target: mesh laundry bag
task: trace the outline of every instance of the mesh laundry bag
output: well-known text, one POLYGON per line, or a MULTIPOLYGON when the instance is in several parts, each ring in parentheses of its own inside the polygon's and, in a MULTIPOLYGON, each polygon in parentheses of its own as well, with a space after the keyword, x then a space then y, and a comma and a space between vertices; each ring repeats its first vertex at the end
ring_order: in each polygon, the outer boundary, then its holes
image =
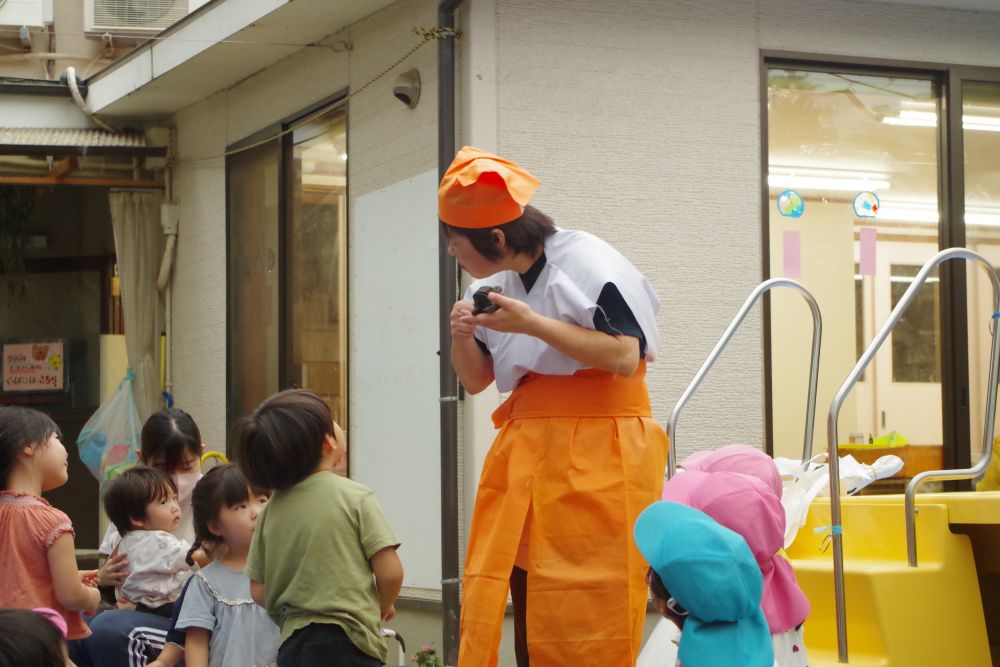
POLYGON ((132 391, 132 375, 131 370, 120 383, 115 391, 98 409, 85 424, 77 440, 78 451, 81 459, 88 469, 102 484, 137 462, 141 428, 132 391))

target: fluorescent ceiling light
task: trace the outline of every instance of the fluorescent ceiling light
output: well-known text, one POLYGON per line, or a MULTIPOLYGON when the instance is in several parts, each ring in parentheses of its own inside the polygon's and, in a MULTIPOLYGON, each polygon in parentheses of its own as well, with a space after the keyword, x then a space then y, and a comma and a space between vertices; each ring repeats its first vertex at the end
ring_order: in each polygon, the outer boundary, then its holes
MULTIPOLYGON (((877 219, 919 223, 939 223, 939 218, 937 208, 935 204, 915 202, 897 202, 882 200, 878 214, 877 219)), ((971 206, 965 210, 965 222, 967 226, 1000 227, 1000 208, 971 206)))
POLYGON ((846 170, 773 166, 769 168, 768 183, 770 187, 795 189, 857 192, 889 189, 891 185, 886 174, 846 170))
MULTIPOLYGON (((937 114, 930 111, 921 111, 902 109, 897 116, 887 116, 882 119, 882 124, 905 126, 937 127, 937 114)), ((963 115, 963 129, 970 130, 993 131, 1000 132, 1000 117, 973 115, 963 115)))

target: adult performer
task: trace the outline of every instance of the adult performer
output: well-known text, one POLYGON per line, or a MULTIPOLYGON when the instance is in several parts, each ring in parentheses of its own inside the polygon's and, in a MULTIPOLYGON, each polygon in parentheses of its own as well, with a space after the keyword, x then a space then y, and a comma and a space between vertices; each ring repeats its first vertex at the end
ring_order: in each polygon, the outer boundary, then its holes
POLYGON ((458 153, 439 185, 439 214, 449 238, 449 251, 477 281, 451 311, 452 361, 464 389, 475 395, 495 380, 499 391, 513 393, 492 415, 499 432, 484 463, 477 494, 464 576, 459 663, 462 667, 495 667, 509 586, 514 604, 517 666, 549 667, 632 666, 638 656, 646 605, 645 563, 631 539, 631 527, 641 510, 660 497, 668 443, 662 428, 652 419, 645 381, 646 362, 655 359, 658 341, 655 317, 660 301, 639 271, 611 246, 586 232, 557 229, 549 218, 527 203, 540 182, 518 164, 467 146, 458 153), (484 285, 503 289, 487 296, 496 311, 474 314, 473 292, 484 285))

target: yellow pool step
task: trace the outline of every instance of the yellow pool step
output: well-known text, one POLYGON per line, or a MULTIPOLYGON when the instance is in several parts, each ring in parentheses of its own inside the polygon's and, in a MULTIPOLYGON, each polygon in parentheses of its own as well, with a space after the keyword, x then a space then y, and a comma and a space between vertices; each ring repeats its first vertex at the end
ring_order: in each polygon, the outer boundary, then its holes
MULTIPOLYGON (((917 537, 919 567, 907 566, 903 499, 902 495, 843 498, 842 508, 849 665, 875 665, 893 667, 992 667, 990 648, 977 563, 995 563, 1000 571, 1000 493, 918 495, 917 537)), ((831 524, 828 498, 814 501, 806 523, 787 552, 797 577, 813 608, 804 628, 811 667, 838 665, 831 551, 821 552, 823 535, 813 530, 831 524)))

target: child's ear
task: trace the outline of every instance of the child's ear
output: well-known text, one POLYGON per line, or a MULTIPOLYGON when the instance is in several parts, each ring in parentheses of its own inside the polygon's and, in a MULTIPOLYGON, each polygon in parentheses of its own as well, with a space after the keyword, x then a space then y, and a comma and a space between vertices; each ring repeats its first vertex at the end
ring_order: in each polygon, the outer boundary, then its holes
POLYGON ((217 521, 212 521, 207 526, 210 533, 215 537, 222 538, 222 534, 217 521))
POLYGON ((146 529, 146 522, 145 517, 137 519, 130 517, 129 520, 132 529, 141 530, 146 529))
POLYGON ((35 447, 29 444, 24 447, 18 454, 18 457, 22 457, 28 459, 34 458, 35 447))
POLYGON ((326 455, 332 454, 337 448, 337 442, 335 436, 332 434, 325 434, 323 442, 323 454, 326 455))

